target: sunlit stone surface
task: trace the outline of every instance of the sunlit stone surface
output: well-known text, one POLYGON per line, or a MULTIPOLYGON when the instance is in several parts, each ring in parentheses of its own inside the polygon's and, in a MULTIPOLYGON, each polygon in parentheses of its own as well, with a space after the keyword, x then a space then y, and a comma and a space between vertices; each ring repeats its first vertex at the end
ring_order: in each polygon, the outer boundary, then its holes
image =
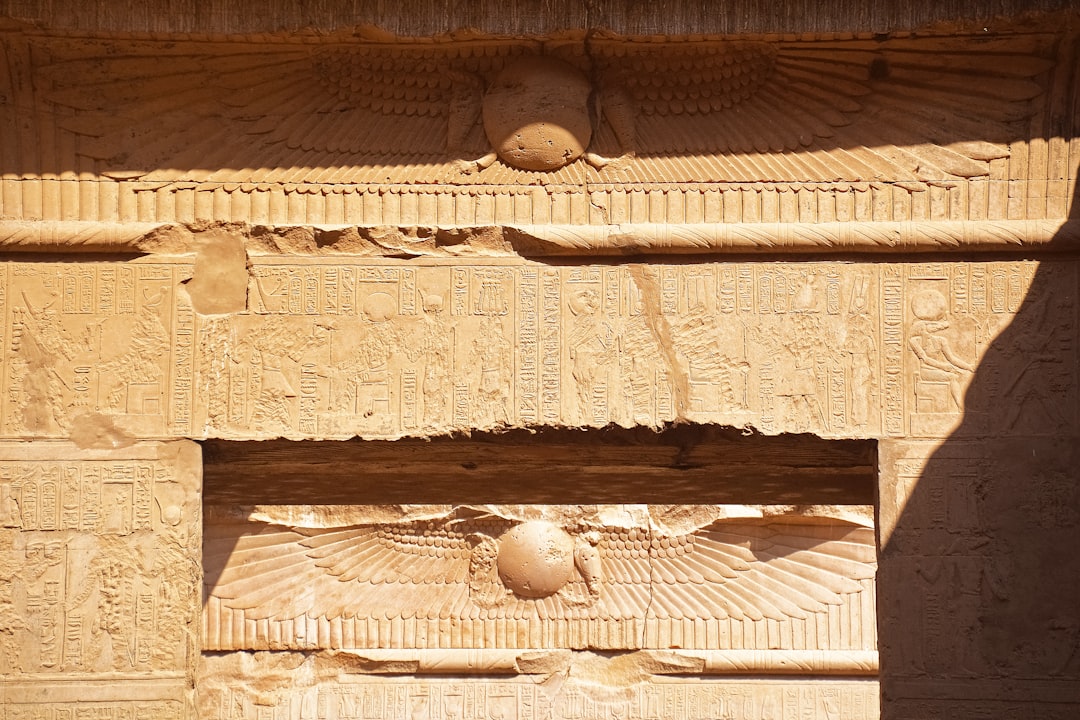
POLYGON ((0 707, 0 720, 596 719, 839 720, 1079 716, 1080 498, 1077 480, 1077 124, 1079 17, 1053 2, 998 3, 999 19, 968 3, 908 3, 900 10, 788 2, 737 12, 682 3, 491 4, 388 4, 343 18, 330 5, 270 0, 255 9, 24 1, 0 21, 0 707))

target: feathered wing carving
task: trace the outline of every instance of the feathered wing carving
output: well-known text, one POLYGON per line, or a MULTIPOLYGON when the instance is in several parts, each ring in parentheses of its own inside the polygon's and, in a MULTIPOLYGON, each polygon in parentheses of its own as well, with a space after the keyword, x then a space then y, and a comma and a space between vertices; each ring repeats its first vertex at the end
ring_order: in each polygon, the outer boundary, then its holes
POLYGON ((859 580, 874 578, 876 556, 872 529, 835 522, 816 523, 806 518, 781 518, 722 520, 697 533, 671 537, 650 537, 648 558, 637 546, 646 544, 639 532, 608 534, 600 547, 605 569, 604 607, 616 618, 642 617, 647 607, 649 615, 664 618, 698 618, 773 619, 802 618, 841 603, 844 595, 861 591, 859 580), (639 604, 643 586, 650 590, 646 607, 639 604))
POLYGON ((875 544, 871 529, 833 521, 824 524, 807 518, 722 520, 692 534, 663 535, 645 529, 597 528, 572 532, 577 546, 573 579, 557 593, 543 598, 519 598, 502 585, 495 567, 497 537, 514 523, 499 518, 464 518, 452 522, 352 527, 315 531, 265 525, 237 537, 235 527, 214 526, 205 542, 209 594, 220 599, 225 606, 245 610, 248 619, 309 617, 514 618, 570 619, 603 617, 618 620, 641 618, 800 618, 842 603, 844 595, 861 591, 860 581, 875 576, 875 544))
POLYGON ((229 606, 246 610, 249 618, 291 618, 306 614, 313 617, 368 616, 427 617, 446 618, 468 612, 469 599, 477 607, 492 603, 492 593, 505 594, 497 584, 490 535, 510 527, 505 521, 472 521, 468 531, 425 523, 396 526, 357 526, 328 530, 305 530, 262 524, 256 533, 239 536, 229 532, 206 538, 207 568, 222 568, 212 592, 229 606), (485 554, 493 558, 486 568, 482 566, 485 554))
POLYGON ((421 167, 437 175, 458 160, 474 159, 490 150, 479 122, 483 89, 492 76, 510 59, 531 48, 525 43, 431 45, 416 47, 393 45, 320 45, 177 42, 169 53, 148 45, 116 41, 96 52, 58 60, 38 71, 38 80, 47 88, 46 99, 68 111, 60 124, 78 136, 76 153, 95 160, 107 175, 162 180, 212 180, 254 182, 395 182, 407 179, 421 167))
POLYGON ((177 41, 168 45, 142 41, 49 40, 52 62, 39 68, 34 82, 56 113, 60 126, 76 134, 76 154, 96 161, 100 173, 149 179, 242 182, 396 183, 432 181, 554 183, 594 181, 867 181, 938 182, 987 175, 990 160, 1008 156, 1007 142, 1020 136, 1053 63, 1045 35, 982 38, 933 36, 872 40, 643 42, 609 39, 547 44, 518 40, 407 45, 317 40, 301 43, 177 41), (579 67, 592 80, 600 108, 588 159, 549 173, 516 170, 499 163, 469 177, 455 172, 456 163, 490 153, 479 114, 484 90, 501 68, 521 54, 553 54, 579 67), (621 157, 613 166, 602 159, 621 157))
POLYGON ((1042 94, 1053 59, 1041 57, 1038 42, 1026 37, 975 40, 964 37, 912 37, 879 41, 868 39, 821 41, 634 45, 610 41, 593 46, 602 79, 601 98, 610 109, 595 148, 600 154, 637 153, 637 161, 620 164, 627 179, 645 181, 674 176, 684 180, 803 181, 837 180, 935 182, 988 175, 989 161, 1008 156, 1007 142, 1027 136, 1022 124, 1033 114, 1032 100, 1042 94))
POLYGON ((1024 37, 981 41, 965 38, 923 37, 880 41, 864 40, 726 43, 701 52, 652 47, 640 53, 621 56, 619 44, 598 45, 598 56, 608 58, 603 75, 615 90, 603 93, 615 101, 616 111, 635 118, 632 140, 621 149, 647 156, 626 169, 631 178, 664 175, 687 162, 702 179, 943 181, 988 175, 989 161, 1009 156, 1008 141, 1027 136, 1022 125, 1032 114, 1032 100, 1042 94, 1053 60, 1039 55, 1038 43, 1024 37))

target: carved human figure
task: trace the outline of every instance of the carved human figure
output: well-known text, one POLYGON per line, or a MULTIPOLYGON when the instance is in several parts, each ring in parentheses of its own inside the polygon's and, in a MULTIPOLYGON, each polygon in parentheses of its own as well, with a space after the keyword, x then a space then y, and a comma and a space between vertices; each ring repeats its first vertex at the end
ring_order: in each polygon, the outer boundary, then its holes
POLYGON ((655 390, 655 371, 660 354, 655 336, 648 326, 642 308, 638 307, 623 321, 618 342, 618 369, 622 383, 625 417, 637 423, 648 424, 653 410, 653 397, 655 390), (622 348, 632 348, 633 352, 621 352, 622 348))
POLYGON ((130 547, 114 538, 100 537, 101 545, 87 567, 83 589, 66 605, 69 612, 87 602, 96 591, 96 606, 91 627, 91 641, 101 658, 110 653, 113 670, 129 669, 135 667, 135 642, 134 631, 135 581, 138 574, 138 560, 130 547))
POLYGON ((29 629, 28 623, 16 609, 15 602, 15 577, 0 577, 0 673, 15 673, 23 671, 21 660, 22 644, 22 631, 29 629))
POLYGON ((877 351, 872 325, 869 316, 864 314, 850 315, 843 350, 850 358, 851 377, 850 392, 851 422, 855 427, 865 427, 868 423, 872 402, 875 392, 875 366, 877 351))
POLYGON ((40 664, 45 667, 53 667, 59 662, 58 651, 58 614, 60 599, 60 581, 49 570, 61 564, 64 559, 62 543, 54 541, 47 542, 36 540, 27 543, 24 553, 25 560, 23 581, 26 594, 27 610, 30 626, 36 632, 40 664))
POLYGON ((120 355, 104 362, 98 369, 98 375, 108 383, 109 390, 106 397, 108 409, 135 413, 146 412, 143 408, 132 406, 128 397, 131 385, 135 383, 148 384, 161 384, 163 371, 159 365, 161 357, 167 357, 171 337, 161 321, 161 305, 167 293, 166 288, 161 288, 155 297, 148 297, 144 290, 144 299, 132 333, 130 346, 120 355))
POLYGON ((1004 372, 1001 395, 1008 399, 1008 413, 1003 426, 1014 429, 1023 416, 1027 423, 1045 427, 1056 428, 1066 426, 1071 385, 1071 374, 1065 362, 1074 334, 1070 327, 1072 314, 1065 301, 1058 305, 1049 296, 1044 286, 1035 284, 1025 300, 1026 307, 1024 321, 1013 323, 994 352, 1001 358, 996 363, 1004 372))
POLYGON ((11 386, 21 386, 22 396, 12 416, 18 430, 55 428, 64 429, 67 425, 66 413, 68 386, 56 367, 59 359, 71 360, 76 350, 74 339, 63 325, 61 315, 52 307, 55 300, 36 310, 24 293, 24 306, 13 308, 11 348, 14 354, 10 366, 11 386))
POLYGON ((2 483, 0 486, 0 527, 9 528, 20 528, 22 525, 20 507, 18 501, 14 496, 13 488, 11 483, 2 483))
POLYGON ((422 303, 423 312, 419 320, 420 328, 415 334, 409 347, 410 359, 414 361, 420 360, 423 364, 421 387, 423 399, 423 415, 425 427, 432 428, 445 421, 448 404, 448 394, 451 381, 450 367, 452 355, 451 330, 448 326, 443 314, 444 299, 440 294, 425 294, 422 303))
POLYGON ((258 427, 269 425, 280 427, 291 427, 293 403, 298 394, 286 373, 285 359, 298 362, 310 348, 321 346, 328 342, 330 329, 328 325, 316 323, 309 333, 298 332, 295 326, 287 324, 282 316, 269 316, 261 327, 247 336, 244 343, 253 376, 258 378, 256 395, 250 420, 258 427))
POLYGON ((353 411, 365 417, 381 416, 389 412, 390 362, 391 356, 401 344, 402 338, 395 321, 397 314, 397 303, 390 294, 383 292, 374 292, 365 299, 362 308, 362 323, 360 333, 360 343, 351 359, 345 362, 341 368, 348 376, 347 380, 355 392, 353 411))
POLYGON ((796 322, 786 336, 791 339, 779 346, 788 354, 790 361, 785 373, 778 379, 776 396, 789 398, 794 426, 802 432, 812 427, 826 428, 825 413, 819 398, 819 381, 817 367, 817 353, 820 349, 818 343, 822 335, 820 325, 812 320, 810 315, 796 316, 796 322))
POLYGON ((157 593, 157 606, 153 655, 155 659, 167 666, 173 665, 179 653, 183 652, 183 638, 194 611, 192 600, 197 597, 196 588, 198 583, 199 571, 193 559, 198 552, 192 546, 187 529, 182 523, 182 511, 177 505, 163 507, 161 525, 155 533, 155 552, 152 570, 153 577, 161 578, 157 593))
POLYGON ((721 322, 718 314, 710 312, 705 305, 698 305, 671 323, 672 332, 681 355, 686 358, 691 383, 709 383, 716 388, 715 405, 708 410, 725 412, 745 410, 747 402, 747 380, 751 367, 745 356, 743 338, 744 328, 737 322, 721 322))
POLYGON ((507 368, 511 366, 509 348, 501 316, 487 315, 481 319, 479 335, 474 342, 474 348, 480 363, 480 377, 475 399, 480 424, 510 423, 509 401, 510 397, 509 382, 507 376, 507 368))
POLYGON ((573 323, 568 340, 572 376, 575 383, 578 415, 581 420, 587 422, 592 419, 590 410, 607 372, 609 361, 618 356, 617 337, 610 324, 598 317, 599 297, 595 289, 585 288, 576 290, 569 296, 569 308, 573 316, 573 323))
POLYGON ((911 309, 915 319, 910 328, 908 344, 918 361, 918 376, 916 380, 916 394, 920 382, 947 382, 953 409, 959 411, 963 406, 963 389, 975 368, 953 348, 947 333, 950 327, 946 298, 936 290, 923 290, 912 299, 911 309))
POLYGON ((1005 578, 1009 571, 1000 559, 992 559, 986 548, 989 540, 983 536, 960 535, 943 556, 919 558, 914 574, 920 582, 924 621, 923 633, 913 633, 914 638, 924 637, 924 647, 909 647, 910 658, 916 671, 972 677, 980 676, 989 670, 976 644, 980 635, 986 631, 980 618, 986 613, 986 602, 989 597, 1000 602, 1008 598, 1005 578))

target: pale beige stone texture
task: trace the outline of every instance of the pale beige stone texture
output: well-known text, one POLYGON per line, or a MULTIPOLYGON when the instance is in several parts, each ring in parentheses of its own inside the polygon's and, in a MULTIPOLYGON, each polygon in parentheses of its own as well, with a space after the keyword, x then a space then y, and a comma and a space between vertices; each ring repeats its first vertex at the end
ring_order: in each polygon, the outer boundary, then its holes
MULTIPOLYGON (((1077 717, 1080 712, 1080 495, 1077 484, 1080 397, 1076 177, 1080 156, 1080 77, 1076 12, 899 28, 897 11, 759 3, 762 11, 688 16, 684 2, 634 10, 610 1, 536 13, 466 2, 445 15, 511 31, 430 35, 430 12, 357 15, 402 33, 348 26, 316 1, 302 15, 317 30, 286 32, 297 16, 280 0, 249 23, 224 10, 177 20, 141 6, 123 32, 114 9, 22 8, 77 31, 0 19, 0 252, 0 533, 0 720, 481 720, 873 720, 898 718, 1077 717)), ((916 3, 903 18, 941 17, 916 3)))
POLYGON ((323 438, 427 436, 461 430, 537 426, 659 426, 671 422, 719 423, 768 433, 811 432, 826 437, 945 437, 964 422, 962 433, 1046 433, 1075 422, 1075 402, 1048 403, 1038 377, 1066 398, 1075 397, 1076 269, 1069 263, 1044 261, 1023 337, 1010 333, 994 357, 1000 397, 964 398, 979 362, 1024 301, 1038 265, 1034 262, 804 263, 672 263, 554 266, 513 259, 457 261, 418 259, 406 265, 387 259, 340 261, 253 256, 246 274, 246 309, 205 315, 192 308, 190 289, 199 279, 198 261, 151 256, 137 261, 70 264, 8 263, 1 302, 9 330, 0 426, 7 437, 88 435, 92 442, 125 442, 124 437, 323 438), (994 401, 1013 408, 992 428, 986 423, 994 401))
POLYGON ((81 449, 71 443, 0 443, 0 716, 7 718, 43 717, 194 718, 192 701, 200 642, 197 622, 201 581, 201 459, 198 445, 187 441, 164 443, 139 442, 119 450, 81 449))
MULTIPOLYGON (((443 514, 421 507, 397 522, 387 522, 385 508, 348 507, 351 523, 333 520, 344 508, 288 508, 288 515, 309 518, 296 525, 250 520, 272 514, 269 508, 236 511, 235 518, 217 517, 207 523, 204 647, 214 650, 275 649, 462 649, 485 648, 634 650, 683 648, 703 651, 746 650, 742 663, 756 661, 766 674, 784 663, 770 658, 772 650, 820 652, 821 669, 846 666, 848 653, 872 653, 876 646, 874 583, 876 547, 869 517, 859 524, 786 507, 595 505, 458 506, 443 514), (363 522, 364 513, 381 519, 363 522)), ((723 667, 722 652, 698 669, 723 667)))
MULTIPOLYGON (((1052 141, 1068 111, 1073 54, 1069 14, 1016 24, 984 23, 873 35, 818 33, 717 37, 688 26, 685 33, 629 36, 576 29, 549 35, 398 37, 382 32, 134 37, 123 33, 83 36, 6 26, 0 43, 9 71, 2 78, 0 160, 0 218, 11 221, 287 225, 405 226, 619 225, 832 224, 859 226, 857 235, 888 244, 868 223, 992 221, 977 237, 1015 236, 994 221, 1065 220, 1069 149, 1052 141)), ((943 245, 958 233, 949 227, 927 233, 943 245)), ((807 236, 803 248, 822 244, 807 236)))

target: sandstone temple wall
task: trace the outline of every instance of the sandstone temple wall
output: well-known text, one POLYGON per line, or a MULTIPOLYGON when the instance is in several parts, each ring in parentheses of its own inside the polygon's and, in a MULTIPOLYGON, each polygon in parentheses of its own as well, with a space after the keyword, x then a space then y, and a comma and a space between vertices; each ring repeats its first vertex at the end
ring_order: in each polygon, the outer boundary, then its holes
POLYGON ((73 3, 17 3, 0 18, 0 689, 0 720, 499 718, 795 719, 1074 717, 1080 709, 1079 267, 1080 17, 1065 4, 1002 4, 996 17, 976 3, 806 11, 799 2, 708 15, 679 2, 667 16, 622 4, 425 8, 352 14, 319 2, 303 11, 282 0, 255 12, 198 5, 181 20, 152 4, 124 15, 73 3))

